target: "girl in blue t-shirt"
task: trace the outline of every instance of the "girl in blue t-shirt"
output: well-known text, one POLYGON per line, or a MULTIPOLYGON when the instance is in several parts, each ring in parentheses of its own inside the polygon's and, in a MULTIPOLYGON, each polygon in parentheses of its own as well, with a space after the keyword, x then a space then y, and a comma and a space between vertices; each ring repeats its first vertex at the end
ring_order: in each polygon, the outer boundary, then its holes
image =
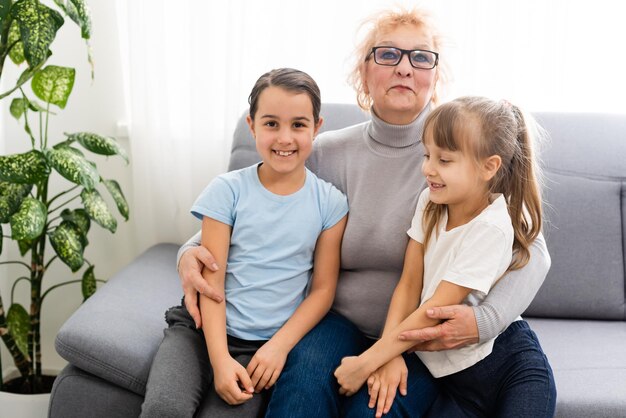
POLYGON ((225 301, 220 303, 201 295, 199 302, 203 320, 201 330, 197 330, 184 305, 170 309, 165 316, 169 326, 155 358, 148 381, 142 416, 192 416, 201 404, 203 413, 212 416, 238 416, 248 409, 257 410, 262 399, 279 378, 289 352, 301 338, 321 320, 330 308, 334 297, 340 262, 340 247, 348 211, 347 198, 332 185, 318 178, 304 166, 312 148, 312 143, 323 122, 320 116, 321 99, 318 86, 310 76, 298 70, 283 68, 268 72, 258 79, 249 97, 250 108, 247 120, 262 161, 256 165, 219 176, 211 182, 194 203, 191 212, 202 221, 202 243, 214 256, 218 264, 226 267, 214 272, 205 268, 202 275, 214 288, 225 293, 225 301))

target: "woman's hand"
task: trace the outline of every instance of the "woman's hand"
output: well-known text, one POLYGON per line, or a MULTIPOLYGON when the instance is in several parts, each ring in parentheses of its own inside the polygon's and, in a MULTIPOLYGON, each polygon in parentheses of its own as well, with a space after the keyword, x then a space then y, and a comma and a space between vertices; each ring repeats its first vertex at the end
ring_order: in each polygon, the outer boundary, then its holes
POLYGON ((334 374, 340 386, 339 392, 341 395, 350 396, 354 395, 361 387, 365 382, 370 374, 362 360, 359 357, 354 356, 350 357, 344 357, 341 362, 341 365, 335 370, 334 374))
POLYGON ((189 313, 193 318, 197 328, 201 328, 201 315, 198 306, 198 292, 219 303, 223 300, 224 295, 214 289, 207 282, 202 276, 202 269, 205 267, 213 271, 218 271, 218 267, 212 254, 204 246, 196 246, 185 251, 181 257, 179 262, 178 269, 184 293, 184 297, 185 305, 189 313))
POLYGON ((389 412, 395 398, 398 388, 404 397, 407 393, 407 385, 408 369, 402 356, 397 356, 370 375, 367 381, 370 398, 368 406, 373 409, 376 405, 376 417, 378 418, 389 412))
POLYGON ((478 329, 473 309, 467 305, 453 305, 428 309, 426 313, 429 318, 444 320, 444 322, 434 326, 417 330, 405 331, 398 336, 402 340, 413 340, 416 344, 407 351, 437 351, 460 348, 472 344, 477 343, 479 339, 478 329))
POLYGON ((246 369, 256 393, 264 389, 268 389, 273 386, 280 375, 285 364, 289 350, 281 346, 271 339, 259 348, 251 360, 246 369))
POLYGON ((246 370, 243 366, 230 356, 226 356, 225 358, 218 361, 212 362, 215 376, 214 382, 215 390, 222 399, 230 405, 238 405, 247 401, 253 397, 253 386, 246 370), (242 387, 247 389, 242 391, 242 387))

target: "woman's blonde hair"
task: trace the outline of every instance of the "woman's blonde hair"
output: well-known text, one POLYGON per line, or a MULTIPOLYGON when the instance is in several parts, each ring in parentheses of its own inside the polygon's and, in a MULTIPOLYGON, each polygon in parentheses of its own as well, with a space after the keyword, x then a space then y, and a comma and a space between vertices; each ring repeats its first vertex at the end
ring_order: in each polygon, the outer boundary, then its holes
POLYGON ((441 93, 441 89, 448 83, 449 71, 447 67, 445 54, 442 53, 444 39, 430 13, 424 10, 415 8, 409 10, 404 8, 395 8, 378 12, 363 21, 356 33, 364 33, 362 40, 358 43, 354 55, 354 61, 348 77, 348 82, 356 91, 358 105, 364 110, 369 111, 373 103, 371 96, 366 92, 362 76, 363 67, 371 51, 380 35, 390 32, 400 26, 409 25, 424 29, 432 38, 434 52, 439 53, 439 63, 434 69, 437 73, 437 84, 431 100, 434 105, 438 103, 441 93))
MULTIPOLYGON (((506 200, 514 231, 513 258, 509 270, 519 269, 528 263, 530 255, 529 247, 541 231, 542 223, 542 201, 540 191, 541 176, 534 150, 534 145, 540 134, 540 128, 529 115, 524 115, 519 108, 506 101, 495 101, 481 97, 461 97, 438 107, 427 117, 424 129, 424 138, 434 143, 438 147, 455 151, 460 150, 471 153, 477 162, 495 155, 501 158, 501 165, 489 184, 489 193, 502 193, 506 200)), ((425 234, 424 246, 426 246, 433 231, 441 220, 447 206, 428 202, 424 212, 423 223, 425 234)))

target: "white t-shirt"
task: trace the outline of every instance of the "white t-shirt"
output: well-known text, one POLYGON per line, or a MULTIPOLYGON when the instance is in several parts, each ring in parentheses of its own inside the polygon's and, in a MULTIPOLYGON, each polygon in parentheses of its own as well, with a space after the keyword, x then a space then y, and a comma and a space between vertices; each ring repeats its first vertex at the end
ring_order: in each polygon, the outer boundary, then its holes
MULTIPOLYGON (((447 211, 431 235, 424 256, 424 277, 420 304, 431 298, 442 280, 465 287, 474 289, 462 303, 474 306, 478 305, 485 297, 497 280, 505 273, 511 262, 514 234, 505 199, 501 194, 493 194, 491 200, 491 204, 468 223, 446 231, 447 211)), ((495 338, 486 342, 474 344, 458 349, 435 352, 416 352, 435 378, 458 372, 475 364, 491 353, 495 338)), ((417 242, 424 243, 424 232, 422 222, 424 209, 429 200, 429 188, 421 193, 408 235, 417 242)))

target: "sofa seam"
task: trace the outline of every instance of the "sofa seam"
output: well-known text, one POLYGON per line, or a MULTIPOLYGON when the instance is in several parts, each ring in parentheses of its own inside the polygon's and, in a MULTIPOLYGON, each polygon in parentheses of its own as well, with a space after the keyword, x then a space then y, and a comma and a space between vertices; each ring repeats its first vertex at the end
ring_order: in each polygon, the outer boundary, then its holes
MULTIPOLYGON (((57 344, 69 354, 79 358, 87 363, 94 363, 102 367, 106 371, 117 377, 130 381, 132 388, 128 388, 139 395, 144 395, 141 393, 136 391, 136 386, 145 388, 146 382, 128 374, 120 369, 94 357, 84 354, 57 338, 57 344)), ((81 366, 77 366, 81 369, 83 369, 89 372, 89 370, 81 366)), ((71 360, 67 359, 70 363, 75 364, 71 360)), ((95 375, 95 373, 91 372, 90 373, 95 375)))

